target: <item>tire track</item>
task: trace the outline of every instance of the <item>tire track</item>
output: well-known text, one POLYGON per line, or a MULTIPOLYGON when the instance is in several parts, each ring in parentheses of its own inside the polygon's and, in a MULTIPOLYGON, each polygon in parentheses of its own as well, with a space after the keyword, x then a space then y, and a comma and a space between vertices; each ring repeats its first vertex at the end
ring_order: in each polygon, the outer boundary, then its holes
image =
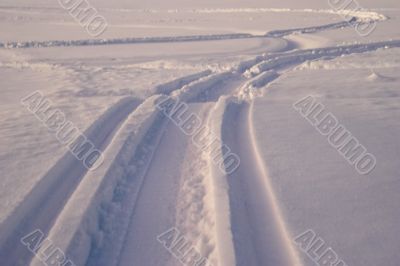
MULTIPOLYGON (((2 259, 2 265, 27 265, 33 255, 27 248, 20 243, 20 239, 24 236, 38 229, 47 234, 56 218, 61 211, 67 200, 78 185, 87 172, 87 168, 68 151, 47 173, 38 183, 19 206, 15 210, 1 225, 1 243, 0 256, 2 259)), ((135 98, 125 98, 112 107, 97 120, 84 134, 97 148, 103 151, 105 150, 113 134, 126 117, 130 113, 140 104, 140 100, 135 98)))
MULTIPOLYGON (((171 211, 172 205, 167 204, 173 202, 175 193, 169 194, 162 190, 156 180, 164 177, 171 181, 166 183, 165 179, 160 181, 169 192, 175 190, 170 186, 176 184, 175 179, 178 175, 176 165, 183 160, 178 150, 174 149, 173 143, 184 149, 185 144, 188 140, 176 125, 172 125, 169 119, 160 113, 157 118, 146 132, 146 137, 142 140, 129 159, 127 168, 136 170, 129 171, 114 189, 114 198, 112 202, 104 203, 111 205, 117 203, 120 207, 119 215, 111 214, 108 218, 112 230, 106 229, 104 245, 100 247, 94 247, 85 265, 125 265, 124 262, 131 260, 132 250, 136 250, 137 255, 134 259, 138 264, 144 257, 152 261, 158 259, 149 255, 148 250, 140 244, 144 241, 154 248, 162 252, 163 248, 149 232, 160 234, 164 229, 165 224, 174 224, 175 218, 175 211, 171 211), (163 156, 171 160, 170 165, 163 160, 163 156), (161 197, 164 201, 154 200, 154 195, 161 197), (169 140, 175 140, 172 144, 169 140), (127 250, 127 246, 132 247, 127 250), (178 136, 184 139, 180 140, 178 136), (166 205, 170 207, 165 209, 166 205)), ((189 102, 203 97, 202 92, 217 88, 228 74, 221 73, 203 77, 198 80, 188 84, 173 92, 171 97, 189 102)), ((106 224, 103 228, 110 228, 106 224)))
POLYGON ((222 128, 222 134, 224 142, 231 148, 233 152, 239 155, 241 159, 241 163, 238 169, 232 174, 228 176, 231 217, 231 222, 236 261, 236 265, 290 265, 297 266, 301 264, 292 245, 271 185, 256 146, 252 123, 251 113, 252 105, 245 102, 241 104, 229 104, 227 107, 222 128))
MULTIPOLYGON (((276 71, 288 69, 307 61, 323 58, 335 58, 342 55, 367 52, 382 48, 400 46, 400 41, 394 41, 336 47, 331 47, 290 52, 275 56, 260 58, 241 64, 238 69, 209 76, 183 88, 172 95, 179 97, 189 103, 198 103, 209 104, 216 101, 223 95, 231 95, 238 92, 239 103, 232 103, 228 104, 223 116, 223 121, 212 121, 221 125, 223 144, 227 144, 242 160, 242 164, 236 172, 227 176, 229 191, 228 197, 229 211, 225 214, 223 203, 219 202, 220 198, 215 198, 214 204, 221 208, 223 216, 229 215, 230 225, 219 221, 228 219, 218 214, 216 232, 218 263, 222 263, 226 261, 235 261, 235 265, 288 265, 299 266, 301 263, 294 248, 291 243, 291 239, 268 176, 257 148, 251 117, 252 113, 253 99, 260 95, 258 90, 278 78, 280 74, 276 71), (225 233, 227 228, 231 229, 234 252, 233 257, 229 249, 229 234, 225 233), (240 73, 245 74, 249 80, 244 80, 240 73), (230 259, 223 258, 226 254, 230 259)), ((160 221, 169 220, 163 226, 174 225, 170 214, 148 214, 148 207, 153 204, 159 206, 148 198, 152 195, 151 191, 156 191, 159 185, 154 183, 158 175, 163 176, 164 172, 157 172, 156 166, 165 155, 161 156, 157 154, 157 160, 152 162, 145 179, 146 192, 140 195, 136 211, 131 212, 131 231, 127 231, 125 237, 125 251, 122 251, 118 265, 125 265, 131 258, 133 254, 137 254, 136 263, 144 263, 148 257, 154 264, 161 263, 162 259, 152 258, 145 249, 140 249, 142 239, 150 242, 144 247, 152 246, 152 231, 160 227, 160 221), (152 221, 150 228, 146 228, 146 221, 152 221), (145 228, 146 234, 140 231, 145 228)), ((167 140, 163 137, 160 143, 163 147, 160 152, 166 151, 167 140)), ((165 134, 171 137, 171 128, 167 127, 165 134)), ((215 186, 224 186, 216 181, 215 186)), ((160 207, 150 207, 151 210, 156 210, 160 207)), ((156 251, 157 247, 148 250, 156 251)), ((168 153, 172 158, 174 153, 168 153)), ((218 188, 216 193, 222 192, 218 188)), ((200 234, 199 239, 205 236, 200 234)), ((162 254, 161 250, 156 254, 162 254)))
MULTIPOLYGON (((247 70, 242 69, 243 74, 250 79, 235 91, 236 98, 223 99, 225 106, 223 117, 220 127, 223 143, 230 147, 233 153, 239 155, 241 163, 238 169, 232 174, 226 176, 228 191, 230 224, 223 224, 221 230, 231 227, 235 265, 291 265, 295 266, 302 265, 295 249, 292 244, 290 235, 285 223, 276 197, 260 154, 257 147, 252 118, 254 99, 262 95, 259 90, 281 76, 278 71, 289 71, 295 66, 308 60, 325 59, 332 59, 342 55, 368 52, 383 48, 399 47, 400 41, 393 41, 337 47, 331 47, 291 52, 262 60, 254 60, 254 66, 246 65, 247 70)), ((224 235, 217 245, 230 256, 229 247, 226 251, 228 238, 224 235)), ((225 256, 219 257, 222 262, 225 256)), ((222 177, 217 175, 216 179, 222 177)))
MULTIPOLYGON (((335 58, 342 55, 369 52, 380 48, 395 47, 400 46, 400 41, 374 43, 297 51, 270 57, 259 58, 250 62, 245 62, 246 68, 215 74, 186 86, 171 95, 180 98, 189 103, 209 103, 217 100, 222 95, 231 95, 239 91, 240 103, 229 103, 226 108, 221 126, 223 144, 227 144, 242 160, 242 164, 236 172, 227 176, 229 191, 229 211, 230 225, 236 265, 290 265, 297 266, 301 264, 296 252, 290 241, 290 235, 287 229, 267 173, 257 148, 251 116, 252 112, 253 99, 259 95, 256 90, 260 89, 280 76, 277 71, 291 68, 308 60, 314 60, 322 58, 335 58), (245 74, 250 80, 244 83, 241 73, 245 74), (238 87, 238 91, 231 89, 238 87)), ((146 250, 139 248, 142 240, 151 241, 151 232, 163 224, 167 226, 173 224, 170 213, 166 214, 148 214, 149 210, 156 210, 160 207, 145 208, 153 204, 160 206, 148 199, 153 197, 149 191, 156 191, 160 184, 154 184, 157 174, 162 177, 164 172, 158 170, 154 165, 159 165, 162 156, 155 155, 158 159, 150 162, 150 172, 146 172, 145 182, 146 190, 134 201, 137 209, 129 212, 131 216, 130 221, 132 231, 126 230, 124 246, 132 247, 123 251, 119 257, 118 265, 124 265, 132 258, 130 252, 136 253, 138 257, 135 263, 145 263, 146 254, 150 256, 146 250), (149 229, 145 225, 147 220, 152 221, 149 229), (146 233, 139 232, 145 227, 146 233), (165 224, 159 221, 169 220, 165 224)), ((219 263, 226 261, 221 257, 225 254, 229 255, 229 244, 221 242, 230 238, 228 237, 217 238, 218 242, 219 263)), ((166 150, 167 141, 163 137, 158 145, 163 146, 162 150, 166 150)), ((225 230, 228 225, 223 223, 222 227, 217 228, 217 235, 222 236, 220 229, 225 230)), ((171 128, 167 127, 165 134, 171 135, 171 128)), ((162 262, 154 258, 150 258, 157 265, 162 262)), ((217 198, 215 204, 220 204, 217 198)), ((154 251, 157 247, 149 249, 154 251)), ((162 254, 161 250, 156 254, 162 254)))
POLYGON ((271 31, 264 34, 237 33, 227 34, 192 35, 186 36, 176 36, 172 37, 168 36, 144 37, 136 37, 101 39, 62 40, 35 41, 21 42, 12 41, 8 42, 0 42, 0 48, 12 49, 29 48, 67 47, 90 46, 119 45, 124 44, 140 44, 163 43, 201 42, 210 41, 236 40, 243 39, 268 38, 281 38, 288 35, 296 33, 298 34, 313 33, 355 26, 357 23, 364 24, 383 21, 388 18, 382 15, 376 14, 366 22, 364 20, 365 18, 361 16, 357 17, 357 12, 355 12, 352 19, 348 21, 344 21, 317 26, 305 27, 290 29, 271 31))
MULTIPOLYGON (((230 200, 233 235, 238 265, 247 260, 252 261, 248 256, 252 257, 255 264, 273 261, 277 264, 291 262, 283 265, 296 265, 295 256, 287 241, 287 233, 265 170, 256 149, 255 141, 250 118, 251 111, 250 106, 245 104, 240 106, 230 105, 222 122, 222 135, 225 143, 229 144, 233 151, 246 159, 238 170, 230 176, 230 200), (226 132, 232 128, 237 128, 234 132, 226 132), (278 240, 270 243, 268 239, 278 240), (241 123, 237 124, 236 115, 241 123)), ((72 155, 66 154, 45 176, 7 220, 1 225, 0 248, 0 256, 5 259, 1 262, 5 265, 26 265, 30 260, 32 256, 19 241, 21 237, 37 229, 47 233, 71 194, 85 175, 86 170, 72 155)), ((305 61, 323 58, 334 58, 338 56, 347 54, 367 52, 382 48, 400 47, 400 40, 394 41, 297 51, 279 55, 271 58, 266 57, 253 60, 253 64, 249 64, 246 72, 249 77, 256 76, 270 70, 276 70, 301 63, 305 61)), ((89 129, 87 134, 97 147, 105 150, 109 140, 119 125, 139 104, 136 99, 124 100, 106 114, 89 129)), ((186 102, 193 102, 202 101, 205 91, 208 99, 217 99, 222 91, 209 98, 208 93, 227 79, 238 78, 240 72, 227 72, 209 76, 196 81, 190 86, 183 86, 182 90, 172 95, 181 96, 186 102)), ((133 156, 132 161, 138 160, 138 156, 133 156)), ((151 163, 152 159, 148 158, 147 162, 151 163)), ((133 211, 126 214, 131 216, 133 211)), ((268 74, 265 78, 269 81, 268 74)))
MULTIPOLYGON (((13 212, 0 226, 0 256, 2 258, 2 265, 12 266, 27 265, 34 255, 20 242, 21 238, 39 228, 46 235, 50 230, 57 217, 61 212, 70 197, 88 171, 82 163, 78 160, 68 151, 44 176, 13 212)), ((106 149, 113 136, 123 122, 143 101, 133 97, 126 97, 121 100, 111 107, 83 133, 93 143, 95 147, 102 151, 106 149)), ((188 76, 186 79, 179 79, 174 82, 166 83, 167 93, 170 93, 181 88, 183 86, 196 80, 211 74, 208 70, 200 73, 188 76)), ((155 92, 161 92, 162 84, 155 89, 155 92)))

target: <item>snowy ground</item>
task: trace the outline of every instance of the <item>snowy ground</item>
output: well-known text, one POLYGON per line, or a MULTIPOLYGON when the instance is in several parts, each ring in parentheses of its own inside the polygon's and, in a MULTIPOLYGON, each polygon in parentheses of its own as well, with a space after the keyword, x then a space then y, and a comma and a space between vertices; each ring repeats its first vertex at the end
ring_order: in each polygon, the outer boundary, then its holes
POLYGON ((360 36, 353 25, 344 21, 343 12, 333 10, 327 1, 214 1, 150 0, 145 2, 93 0, 89 2, 108 23, 107 31, 94 38, 56 1, 3 0, 0 4, 0 171, 0 265, 215 265, 323 265, 398 266, 400 235, 397 204, 399 200, 400 114, 400 33, 399 29, 400 5, 395 1, 358 1, 367 10, 351 13, 357 22, 376 23, 376 29, 367 36, 360 36), (67 144, 60 142, 56 130, 49 129, 44 121, 56 109, 103 154, 94 168, 87 170, 84 160, 77 159, 67 144), (361 163, 347 161, 340 145, 332 145, 331 132, 319 125, 327 113, 340 125, 371 155, 377 164, 363 173, 361 163), (41 101, 49 100, 51 107, 46 113, 41 101), (43 98, 25 98, 38 90, 43 98), (313 99, 312 105, 308 105, 301 99, 313 99))

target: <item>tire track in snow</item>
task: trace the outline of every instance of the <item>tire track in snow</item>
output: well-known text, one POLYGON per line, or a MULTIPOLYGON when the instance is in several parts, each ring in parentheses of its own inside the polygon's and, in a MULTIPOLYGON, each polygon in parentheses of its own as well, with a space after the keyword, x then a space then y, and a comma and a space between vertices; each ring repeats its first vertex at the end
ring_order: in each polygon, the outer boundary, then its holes
MULTIPOLYGON (((116 255, 121 247, 120 239, 124 232, 124 226, 130 214, 130 208, 135 205, 143 180, 140 173, 145 172, 157 146, 157 133, 162 126, 163 119, 156 110, 155 103, 160 99, 160 95, 155 95, 143 102, 134 112, 130 114, 113 139, 112 143, 105 153, 108 159, 99 168, 89 173, 85 179, 74 192, 73 196, 68 201, 49 234, 50 238, 56 241, 56 245, 62 248, 71 260, 78 265, 115 265, 116 255), (65 229, 64 225, 68 223, 72 221, 71 227, 65 229), (83 206, 83 210, 76 211, 74 210, 83 206)), ((34 260, 30 266, 42 265, 40 261, 34 260)))
MULTIPOLYGON (((47 234, 69 198, 86 174, 87 170, 82 163, 75 158, 70 152, 67 152, 46 174, 5 221, 0 225, 1 229, 0 238, 0 257, 7 258, 2 260, 2 265, 25 265, 32 259, 33 255, 26 247, 21 244, 20 239, 24 236, 39 228, 45 235, 47 234)), ((113 135, 122 123, 143 101, 132 97, 126 97, 111 107, 85 131, 84 135, 93 142, 94 146, 103 151, 106 149, 113 135)), ((153 90, 155 93, 162 92, 170 93, 178 89, 187 84, 210 75, 211 71, 205 71, 200 73, 191 75, 185 78, 181 78, 165 84, 163 92, 161 84, 153 90)))
POLYGON ((241 104, 235 103, 228 104, 224 118, 222 129, 222 134, 224 142, 241 158, 241 163, 237 171, 227 177, 229 188, 229 193, 231 224, 236 261, 236 265, 290 265, 297 266, 301 264, 293 247, 271 185, 264 167, 261 157, 258 153, 252 125, 251 111, 252 105, 245 102, 241 104))
POLYGON ((179 129, 164 116, 165 123, 167 123, 160 133, 155 133, 160 135, 156 152, 152 153, 154 155, 148 163, 148 167, 145 172, 138 196, 135 200, 135 205, 130 212, 129 221, 127 225, 121 251, 117 257, 119 263, 111 265, 166 265, 169 260, 174 265, 174 258, 169 256, 162 245, 156 240, 156 236, 175 225, 175 206, 177 199, 177 193, 180 174, 180 164, 184 159, 184 151, 187 144, 187 140, 179 129), (167 256, 157 257, 153 255, 154 250, 156 254, 163 254, 167 256))
POLYGON ((59 47, 93 46, 107 45, 136 44, 165 43, 188 42, 214 41, 227 40, 247 39, 258 38, 264 38, 267 36, 261 35, 256 35, 245 33, 238 33, 234 34, 203 35, 183 36, 177 36, 171 37, 167 36, 163 37, 148 37, 126 38, 104 39, 96 39, 74 40, 62 40, 40 41, 18 42, 0 42, 0 48, 6 48, 10 49, 15 48, 36 48, 59 47))
MULTIPOLYGON (((62 180, 63 182, 41 182, 40 188, 35 189, 27 199, 2 226, 1 251, 1 255, 9 260, 2 262, 8 265, 16 265, 7 263, 19 258, 21 263, 25 263, 24 258, 29 260, 30 254, 25 255, 23 250, 18 247, 20 237, 40 227, 34 227, 34 224, 43 225, 47 228, 44 232, 48 231, 52 223, 68 197, 68 193, 72 191, 69 185, 57 189, 65 196, 47 196, 52 194, 53 185, 56 189, 63 183, 67 183, 76 187, 79 180, 84 174, 81 169, 75 169, 75 162, 67 163, 73 171, 66 175, 70 168, 63 162, 56 165, 48 174, 46 179, 55 176, 58 181, 63 177, 70 176, 76 181, 68 181, 62 180), (42 219, 41 214, 47 212, 45 211, 50 210, 52 214, 49 219, 42 219), (14 230, 19 223, 18 231, 14 230), (23 230, 32 229, 29 231, 23 231, 23 230), (36 208, 27 208, 33 206, 36 208)), ((254 76, 269 70, 275 70, 301 63, 308 60, 313 60, 323 58, 333 58, 345 54, 358 53, 372 51, 381 48, 400 47, 400 40, 375 43, 325 48, 292 52, 275 56, 270 56, 260 57, 250 63, 248 61, 240 66, 247 66, 242 70, 247 70, 247 74, 254 76), (255 63, 256 66, 252 67, 255 63)), ((282 245, 282 250, 273 245, 269 247, 272 253, 277 255, 274 259, 279 260, 283 250, 290 250, 283 244, 285 243, 284 230, 280 229, 281 219, 277 218, 279 211, 277 207, 272 204, 272 211, 265 211, 262 217, 258 218, 252 213, 254 220, 244 221, 246 224, 254 223, 256 226, 249 226, 247 231, 260 230, 264 234, 271 234, 276 231, 270 232, 262 228, 266 224, 263 224, 263 219, 269 218, 268 212, 276 219, 275 227, 284 233, 273 236, 281 239, 278 245, 282 245), (278 248, 281 253, 273 251, 278 248)), ((240 184, 238 185, 232 184, 232 188, 236 186, 239 190, 254 186, 260 190, 247 202, 252 202, 256 208, 260 199, 266 198, 273 202, 274 197, 266 195, 267 193, 260 191, 262 187, 269 192, 268 184, 257 186, 261 181, 255 178, 266 176, 261 164, 246 161, 244 168, 253 170, 253 179, 244 185, 240 184)), ((187 98, 188 101, 195 101, 198 94, 204 90, 210 90, 210 86, 206 86, 198 85, 191 88, 185 88, 184 92, 191 92, 187 98)), ((249 253, 255 253, 257 259, 261 261, 270 259, 271 254, 267 256, 266 252, 258 250, 255 245, 254 248, 250 248, 249 253)), ((241 146, 231 139, 233 146, 237 149, 239 154, 247 152, 257 161, 256 152, 241 146)), ((220 77, 214 76, 211 83, 211 87, 217 84, 222 80, 231 78, 235 73, 222 73, 220 77)), ((248 138, 247 143, 254 145, 251 141, 251 133, 242 132, 238 132, 236 137, 241 136, 248 138)), ((108 124, 107 129, 110 133, 103 132, 103 144, 115 128, 108 124)), ((239 232, 239 239, 244 242, 249 241, 249 248, 254 244, 239 232), (240 239, 241 235, 244 239, 240 239)), ((250 210, 248 207, 240 205, 238 215, 240 217, 240 213, 244 213, 250 210)), ((263 243, 268 246, 268 243, 264 243, 262 238, 255 238, 256 243, 263 243)), ((245 256, 238 249, 238 261, 245 256)), ((235 125, 232 120, 225 123, 235 125)), ((241 117, 247 112, 240 111, 241 117)), ((119 121, 110 121, 117 125, 119 121)), ((234 194, 231 199, 236 199, 234 194)), ((42 217, 50 217, 47 214, 42 217)), ((245 123, 246 125, 246 119, 242 118, 245 123)), ((228 136, 225 140, 229 141, 228 136)))
MULTIPOLYGON (((176 209, 167 204, 172 202, 176 193, 166 194, 160 187, 156 180, 164 177, 168 179, 168 183, 164 180, 160 181, 169 192, 174 191, 171 187, 177 180, 172 177, 176 167, 184 158, 175 159, 180 156, 178 146, 182 148, 183 143, 188 141, 188 136, 183 137, 176 147, 172 146, 171 140, 176 139, 176 135, 182 134, 176 125, 172 125, 167 117, 159 116, 145 132, 146 136, 133 151, 131 155, 124 155, 129 162, 125 166, 123 177, 114 188, 106 187, 113 190, 113 199, 109 202, 103 202, 104 209, 101 220, 105 221, 100 227, 104 234, 102 244, 97 247, 93 245, 85 265, 122 265, 127 261, 143 262, 145 257, 151 260, 160 259, 152 257, 147 251, 157 249, 162 253, 163 248, 150 233, 158 234, 164 231, 166 224, 174 224, 176 209), (154 194, 161 196, 164 201, 154 200, 154 194), (143 241, 153 248, 144 248, 143 241), (167 158, 170 163, 166 163, 162 158, 167 158), (164 171, 159 170, 166 165, 164 171), (134 252, 136 257, 130 258, 134 252), (172 167, 168 171, 168 165, 172 167), (159 153, 165 154, 162 157, 159 153)), ((210 92, 221 87, 229 87, 223 81, 233 77, 233 73, 225 72, 217 74, 212 74, 183 86, 180 90, 171 91, 167 88, 168 93, 173 97, 196 105, 206 100, 211 101, 217 96, 210 92)), ((205 252, 208 253, 212 251, 213 246, 205 241, 205 252)), ((115 175, 122 175, 116 171, 115 175)), ((175 178, 180 175, 176 174, 175 178)))
MULTIPOLYGON (((113 191, 113 197, 112 202, 102 202, 103 207, 109 205, 112 210, 111 204, 120 204, 119 211, 112 211, 111 217, 107 217, 107 206, 99 219, 104 221, 102 230, 104 230, 105 238, 102 246, 92 246, 90 253, 85 265, 119 265, 126 254, 131 254, 131 251, 126 251, 126 247, 130 242, 128 236, 134 214, 144 208, 137 203, 149 194, 141 191, 146 188, 145 184, 152 175, 151 168, 154 162, 159 146, 163 146, 166 143, 161 141, 165 138, 166 128, 170 122, 165 116, 160 114, 155 114, 155 119, 145 132, 143 132, 144 136, 139 142, 127 164, 127 173, 117 184, 113 191)), ((195 88, 199 86, 214 86, 218 81, 218 74, 214 75, 211 71, 207 70, 202 72, 186 76, 158 86, 153 89, 153 93, 167 95, 173 94, 191 98, 196 92, 195 88)), ((161 195, 163 191, 159 191, 151 194, 151 198, 156 194, 161 195)), ((159 223, 165 217, 161 216, 158 220, 159 223)), ((138 253, 142 255, 146 254, 145 250, 138 253)), ((154 112, 158 113, 158 109, 155 108, 154 112)), ((168 198, 168 194, 162 194, 168 198)), ((165 205, 166 201, 161 203, 165 205)), ((156 221, 158 219, 149 219, 156 221)))
POLYGON ((16 42, 18 41, 0 42, 0 48, 12 49, 19 48, 37 48, 60 47, 94 46, 131 44, 171 43, 184 42, 222 41, 225 40, 251 39, 258 38, 280 38, 295 33, 300 34, 309 33, 313 33, 349 27, 362 23, 370 23, 379 22, 387 19, 385 16, 372 12, 368 18, 368 13, 360 13, 359 18, 357 12, 354 12, 353 17, 350 21, 343 21, 324 25, 298 28, 272 31, 265 34, 236 33, 228 34, 193 35, 185 36, 167 36, 145 37, 132 37, 108 39, 93 39, 71 40, 58 40, 38 41, 16 42))
MULTIPOLYGON (((287 229, 265 167, 257 147, 254 131, 252 115, 253 99, 261 95, 259 89, 265 86, 280 76, 276 71, 291 68, 308 60, 325 59, 332 59, 342 55, 367 52, 383 48, 399 47, 400 41, 393 41, 367 44, 325 48, 292 52, 276 56, 257 63, 260 59, 253 60, 256 64, 252 67, 245 63, 246 69, 238 67, 250 80, 240 87, 236 92, 239 103, 229 99, 225 111, 221 127, 223 143, 229 146, 241 159, 241 163, 237 171, 227 177, 229 192, 229 206, 230 224, 233 238, 235 265, 302 265, 291 242, 291 238, 287 229)), ((224 249, 227 240, 222 236, 223 242, 216 244, 224 249)), ((230 226, 224 223, 224 227, 230 226)))
MULTIPOLYGON (((252 262, 256 265, 266 265, 270 262, 274 265, 301 265, 293 248, 272 188, 268 180, 268 176, 256 148, 254 133, 252 131, 251 106, 245 102, 237 106, 231 105, 227 112, 222 126, 224 143, 228 144, 242 158, 246 158, 242 165, 242 169, 228 177, 231 191, 229 195, 233 241, 237 265, 248 264, 252 262)), ((226 91, 219 88, 240 84, 239 75, 243 73, 254 78, 239 88, 239 98, 249 100, 257 96, 257 90, 280 76, 276 71, 300 64, 305 61, 323 58, 333 58, 346 54, 359 53, 371 51, 388 46, 395 47, 399 45, 399 41, 325 48, 292 52, 275 56, 260 57, 241 64, 237 70, 232 72, 225 72, 209 76, 181 89, 170 95, 174 97, 181 97, 184 101, 192 103, 216 101, 221 95, 235 93, 232 89, 226 91)), ((146 257, 150 258, 149 250, 141 248, 143 238, 150 242, 151 250, 158 250, 157 243, 152 235, 163 225, 167 227, 173 223, 172 213, 163 211, 152 213, 171 200, 161 203, 158 199, 154 204, 154 192, 160 190, 160 184, 155 183, 158 176, 163 176, 165 172, 157 170, 162 156, 155 154, 158 159, 150 158, 149 167, 142 182, 145 190, 140 186, 140 192, 134 201, 135 208, 128 212, 130 224, 127 228, 132 228, 120 232, 124 234, 123 250, 116 257, 119 266, 131 260, 134 255, 138 256, 134 261, 143 263, 146 257), (152 221, 149 228, 146 227, 146 221, 152 221)), ((164 136, 156 147, 163 147, 160 152, 165 151, 168 142, 164 136)), ((215 245, 220 247, 223 255, 227 243, 222 243, 221 240, 215 245)), ((116 265, 97 261, 92 261, 90 265, 116 265)), ((172 137, 171 128, 168 126, 164 134, 168 134, 168 140, 172 137)), ((175 157, 169 152, 168 156, 175 157)), ((157 262, 161 263, 163 257, 157 262)))
POLYGON ((380 49, 386 49, 400 47, 400 40, 390 40, 392 41, 387 41, 359 44, 338 46, 313 49, 300 50, 291 52, 281 53, 277 55, 271 55, 263 56, 241 66, 239 66, 240 71, 245 73, 243 74, 249 78, 254 77, 264 72, 272 70, 276 71, 289 68, 294 65, 298 65, 307 61, 323 59, 328 60, 341 56, 360 53, 371 52, 380 49))
MULTIPOLYGON (((176 215, 177 218, 176 225, 185 237, 196 249, 202 257, 207 258, 208 262, 214 266, 218 265, 217 256, 216 222, 212 189, 214 180, 210 172, 211 168, 208 152, 191 142, 187 147, 181 173, 176 215)), ((211 114, 215 115, 213 102, 200 103, 195 103, 191 105, 191 109, 202 119, 203 126, 208 125, 211 114)))
POLYGON ((266 37, 271 37, 278 38, 286 36, 293 34, 307 34, 319 32, 324 31, 339 29, 348 27, 358 24, 357 20, 352 22, 350 22, 346 21, 328 24, 320 26, 308 27, 290 29, 282 30, 271 31, 266 34, 266 37))
MULTIPOLYGON (((34 255, 19 241, 22 237, 38 229, 47 234, 56 218, 61 211, 68 198, 88 171, 81 162, 76 159, 70 152, 67 152, 45 175, 25 198, 8 218, 1 224, 0 253, 2 260, 2 265, 27 265, 34 255)), ((135 98, 129 97, 120 101, 104 113, 84 134, 99 150, 105 150, 113 134, 121 123, 127 116, 131 112, 140 104, 140 100, 135 98)))
MULTIPOLYGON (((115 195, 122 207, 121 216, 113 215, 108 223, 117 225, 111 231, 107 232, 103 247, 93 248, 85 265, 125 265, 124 262, 133 261, 139 264, 147 262, 145 258, 152 261, 159 260, 157 265, 164 262, 148 253, 152 250, 158 250, 162 254, 165 248, 156 241, 156 235, 166 230, 166 224, 174 225, 176 211, 171 203, 174 203, 176 192, 173 187, 178 181, 177 165, 183 160, 181 152, 189 138, 183 134, 177 126, 172 124, 167 117, 161 115, 146 133, 149 137, 141 142, 140 146, 131 155, 129 167, 135 169, 132 173, 128 170, 127 180, 121 183, 121 188, 125 191, 122 195, 118 195, 118 187, 114 188, 115 195), (150 249, 143 245, 143 240, 149 245, 150 249), (132 257, 133 251, 137 252, 136 257, 132 257), (161 184, 168 191, 163 191, 161 184), (154 195, 159 195, 156 201, 154 195), (180 141, 175 138, 181 136, 180 141), (152 147, 150 152, 148 147, 152 147), (159 184, 156 179, 160 179, 159 184)), ((204 92, 220 86, 222 81, 232 74, 221 73, 203 77, 198 80, 186 85, 172 93, 172 97, 179 98, 187 102, 191 102, 204 97, 204 92)))

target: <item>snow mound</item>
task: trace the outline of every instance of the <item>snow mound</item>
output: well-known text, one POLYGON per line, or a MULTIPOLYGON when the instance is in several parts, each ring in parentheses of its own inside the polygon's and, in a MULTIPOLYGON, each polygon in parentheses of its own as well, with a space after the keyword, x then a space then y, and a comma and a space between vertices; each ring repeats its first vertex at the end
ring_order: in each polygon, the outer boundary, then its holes
POLYGON ((367 77, 367 81, 373 82, 380 81, 394 81, 395 79, 396 78, 388 77, 384 76, 378 73, 373 70, 371 70, 371 74, 367 77))

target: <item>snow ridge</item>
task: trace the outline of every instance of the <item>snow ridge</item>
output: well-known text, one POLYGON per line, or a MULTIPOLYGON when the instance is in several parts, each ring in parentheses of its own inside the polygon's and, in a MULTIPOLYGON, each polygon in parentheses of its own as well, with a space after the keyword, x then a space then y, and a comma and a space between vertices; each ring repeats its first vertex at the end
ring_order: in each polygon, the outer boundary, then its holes
MULTIPOLYGON (((46 174, 25 199, 7 219, 2 223, 1 228, 2 228, 0 237, 1 255, 3 262, 7 264, 6 259, 10 262, 14 262, 18 261, 23 265, 32 258, 32 254, 25 247, 20 245, 21 238, 37 229, 39 229, 46 234, 50 229, 66 201, 70 196, 84 177, 88 169, 69 152, 67 152, 46 174), (54 195, 50 200, 47 195, 54 195), (28 221, 25 217, 29 217, 28 221)), ((90 128, 85 131, 84 135, 93 142, 95 146, 102 150, 106 148, 112 135, 129 113, 137 107, 140 101, 138 99, 130 97, 120 101, 103 114, 90 128)))

